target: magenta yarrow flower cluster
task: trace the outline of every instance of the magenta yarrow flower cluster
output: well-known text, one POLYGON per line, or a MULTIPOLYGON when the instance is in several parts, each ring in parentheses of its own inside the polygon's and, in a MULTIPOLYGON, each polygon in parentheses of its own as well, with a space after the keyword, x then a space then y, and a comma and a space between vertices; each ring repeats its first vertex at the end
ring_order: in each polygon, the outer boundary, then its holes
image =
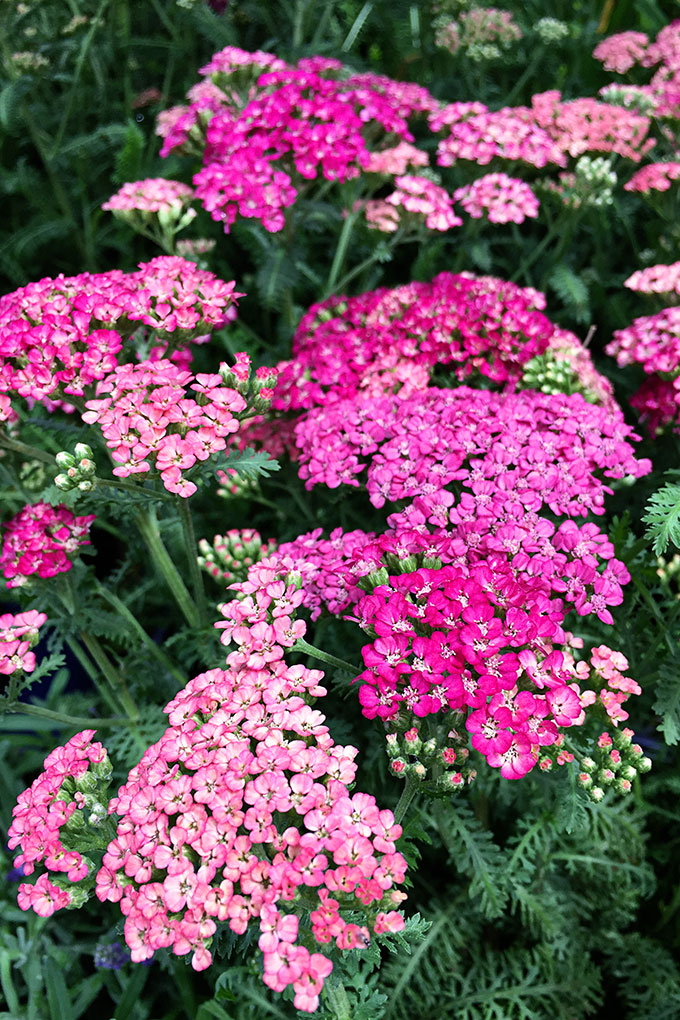
POLYGON ((85 822, 81 817, 76 825, 75 813, 87 808, 93 825, 102 819, 101 805, 90 795, 99 780, 108 780, 112 770, 102 743, 92 741, 95 730, 85 730, 73 737, 67 744, 52 751, 44 761, 43 770, 28 790, 21 794, 13 811, 13 820, 8 833, 10 851, 20 846, 21 852, 15 859, 15 867, 22 867, 25 875, 32 875, 37 864, 42 864, 46 870, 33 885, 26 883, 19 886, 18 903, 22 910, 32 909, 44 918, 68 905, 80 905, 84 900, 79 889, 69 890, 65 885, 79 882, 87 876, 93 866, 91 861, 69 846, 76 842, 85 822), (56 882, 50 881, 50 876, 56 877, 56 882))
MULTIPOLYGON (((443 232, 462 224, 462 220, 456 214, 453 208, 452 198, 444 188, 425 177, 412 175, 402 175, 395 178, 396 189, 384 199, 367 200, 364 204, 366 219, 369 225, 385 232, 394 232, 402 223, 407 223, 417 217, 422 219, 427 229, 443 232)), ((363 208, 360 201, 355 208, 363 208)))
POLYGON ((504 173, 491 173, 478 178, 470 184, 457 189, 453 194, 453 199, 459 202, 468 214, 474 218, 486 217, 491 223, 522 223, 527 217, 533 218, 538 215, 539 201, 529 186, 519 179, 510 177, 504 173))
POLYGON ((604 495, 610 491, 600 480, 600 473, 612 479, 647 474, 650 462, 635 459, 629 440, 636 437, 620 413, 587 402, 581 395, 546 394, 525 391, 514 394, 479 391, 463 386, 453 390, 429 389, 402 400, 391 397, 339 400, 308 412, 295 427, 300 463, 299 473, 308 489, 320 483, 334 488, 341 484, 359 486, 366 470, 364 485, 374 506, 440 492, 448 486, 483 484, 491 499, 495 488, 504 495, 514 493, 528 511, 545 507, 558 514, 603 513, 604 495))
POLYGON ((22 587, 28 583, 31 577, 49 578, 71 570, 72 559, 81 546, 90 544, 88 534, 95 515, 75 516, 65 505, 54 506, 39 502, 27 505, 6 524, 0 561, 0 569, 6 580, 6 588, 22 587))
POLYGON ((143 325, 158 337, 156 356, 185 349, 188 344, 206 339, 205 334, 235 318, 235 283, 221 281, 212 273, 198 269, 194 263, 175 256, 161 256, 141 265, 137 272, 128 274, 115 270, 106 273, 41 279, 0 298, 0 420, 13 420, 11 401, 14 395, 43 403, 49 407, 68 405, 68 395, 82 396, 88 388, 114 370, 118 364, 135 353, 129 339, 143 325))
POLYGON ((629 326, 614 332, 612 340, 605 349, 606 353, 614 357, 621 367, 639 363, 650 378, 631 399, 652 434, 672 420, 678 421, 680 413, 680 308, 675 306, 664 309, 655 315, 639 317, 629 326))
POLYGON ((96 385, 97 398, 86 402, 86 411, 82 416, 86 424, 99 424, 116 466, 112 474, 122 478, 156 470, 167 490, 186 498, 196 491, 197 486, 183 475, 195 464, 226 448, 228 437, 237 433, 241 417, 254 407, 259 412, 267 408, 276 376, 275 371, 264 368, 255 374, 250 402, 242 395, 249 390, 250 360, 247 354, 236 355, 236 366, 221 365, 218 373, 193 375, 165 359, 120 366, 96 385), (187 395, 187 388, 195 393, 196 397, 187 395))
POLYGON ((17 613, 6 613, 0 615, 0 674, 9 675, 19 671, 30 674, 35 668, 35 656, 31 649, 37 642, 39 628, 47 621, 46 614, 33 610, 17 613))
POLYGON ((406 397, 429 386, 430 376, 435 367, 449 365, 459 381, 477 373, 501 385, 518 379, 522 365, 546 349, 556 328, 541 312, 546 300, 539 292, 494 278, 441 272, 432 282, 410 284, 390 289, 383 288, 350 298, 334 297, 312 306, 302 319, 293 340, 293 359, 278 366, 280 372, 272 406, 277 410, 302 409, 352 397, 359 393, 379 395, 393 393, 406 397))
POLYGON ((317 57, 299 61, 296 67, 288 66, 270 54, 248 54, 230 47, 218 54, 199 72, 211 79, 190 91, 190 105, 165 114, 160 129, 165 138, 162 155, 175 150, 201 152, 204 165, 194 178, 197 196, 215 219, 222 222, 227 232, 238 217, 259 219, 268 231, 280 231, 285 221, 285 212, 308 182, 318 177, 341 182, 354 178, 366 170, 378 173, 404 173, 408 166, 424 165, 428 157, 413 147, 406 117, 436 109, 438 104, 425 89, 368 73, 339 78, 342 66, 338 61, 317 57))

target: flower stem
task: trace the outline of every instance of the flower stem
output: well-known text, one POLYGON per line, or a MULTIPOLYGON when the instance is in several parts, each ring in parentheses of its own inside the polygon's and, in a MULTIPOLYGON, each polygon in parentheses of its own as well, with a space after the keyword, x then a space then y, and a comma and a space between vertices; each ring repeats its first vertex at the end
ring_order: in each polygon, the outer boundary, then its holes
POLYGON ((9 438, 4 435, 0 435, 0 447, 22 454, 34 460, 39 460, 52 466, 56 475, 58 468, 54 456, 47 453, 40 449, 9 438))
POLYGON ((304 653, 320 661, 355 675, 356 676, 362 671, 350 663, 327 653, 306 642, 303 638, 299 638, 293 647, 293 651, 304 653))
POLYGON ((65 725, 91 728, 98 727, 119 726, 130 721, 124 717, 110 717, 106 718, 73 716, 63 713, 57 712, 35 705, 18 702, 7 707, 6 712, 30 715, 46 719, 65 725))
POLYGON ((124 681, 109 658, 104 649, 96 637, 84 631, 80 631, 79 636, 84 645, 99 669, 104 676, 114 696, 119 699, 125 710, 129 721, 138 721, 140 717, 139 711, 134 701, 127 690, 124 681))
POLYGON ((324 294, 324 300, 333 294, 339 274, 343 264, 354 225, 358 217, 358 213, 349 210, 343 224, 331 267, 324 294))
POLYGON ((176 567, 162 542, 155 513, 150 510, 139 512, 136 516, 136 523, 157 568, 162 575, 190 627, 199 628, 201 623, 199 613, 176 567))
POLYGON ((186 677, 173 662, 164 650, 155 642, 141 625, 135 616, 119 597, 97 582, 98 593, 126 620, 148 650, 183 686, 186 681, 186 677))
POLYGON ((401 795, 394 812, 394 817, 397 824, 401 823, 414 796, 419 786, 419 781, 415 779, 411 776, 407 775, 404 788, 401 795))
POLYGON ((206 627, 208 622, 207 604, 203 580, 203 575, 198 562, 198 551, 195 533, 188 500, 181 497, 177 497, 180 518, 186 551, 189 561, 189 568, 196 606, 201 628, 206 627))

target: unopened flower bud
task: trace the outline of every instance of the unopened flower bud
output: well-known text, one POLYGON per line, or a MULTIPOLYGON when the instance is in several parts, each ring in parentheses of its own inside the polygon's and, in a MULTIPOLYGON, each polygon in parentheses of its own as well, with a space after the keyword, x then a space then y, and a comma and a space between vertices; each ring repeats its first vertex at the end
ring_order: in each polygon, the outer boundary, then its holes
POLYGON ((94 455, 90 445, 83 443, 77 443, 74 448, 74 455, 77 460, 88 459, 93 459, 94 455))
POLYGON ((75 467, 76 463, 74 456, 67 451, 60 451, 55 455, 55 459, 57 466, 64 470, 75 467))
POLYGON ((600 787, 594 786, 588 792, 591 799, 596 803, 601 802, 605 794, 604 790, 600 787))
POLYGON ((407 763, 405 762, 403 758, 394 758, 390 764, 390 767, 393 772, 398 775, 403 775, 407 767, 407 763))
POLYGON ((54 485, 63 491, 70 491, 75 487, 76 483, 66 473, 59 473, 54 479, 54 485))

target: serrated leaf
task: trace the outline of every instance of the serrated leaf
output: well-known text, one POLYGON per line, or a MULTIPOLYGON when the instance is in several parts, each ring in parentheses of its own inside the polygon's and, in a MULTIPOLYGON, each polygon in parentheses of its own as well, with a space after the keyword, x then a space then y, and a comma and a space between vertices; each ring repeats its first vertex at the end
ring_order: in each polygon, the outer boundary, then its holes
POLYGON ((665 742, 670 745, 676 745, 680 740, 680 669, 676 670, 667 669, 660 672, 656 688, 656 699, 653 706, 654 711, 662 717, 658 730, 664 734, 665 742))

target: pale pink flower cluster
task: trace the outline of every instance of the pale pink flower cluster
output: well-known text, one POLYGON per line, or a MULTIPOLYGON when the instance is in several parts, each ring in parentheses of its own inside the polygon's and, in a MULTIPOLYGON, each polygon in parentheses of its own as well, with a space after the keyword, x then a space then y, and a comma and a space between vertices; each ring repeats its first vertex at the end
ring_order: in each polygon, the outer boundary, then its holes
POLYGON ((35 654, 30 650, 38 638, 38 630, 47 621, 46 614, 33 610, 17 613, 7 613, 0 615, 0 674, 9 675, 20 670, 27 674, 35 669, 35 654))
POLYGON ((293 903, 301 890, 310 903, 312 935, 322 945, 332 941, 341 949, 368 945, 370 933, 400 930, 403 917, 391 908, 405 897, 393 887, 403 882, 407 864, 394 845, 402 832, 390 810, 380 810, 373 797, 347 789, 354 782, 356 748, 334 745, 323 715, 309 702, 323 695, 322 672, 285 664, 284 654, 305 631, 305 622, 293 619, 303 594, 286 579, 285 572, 265 560, 251 568, 248 581, 237 586, 242 597, 224 606, 223 641, 237 646, 227 657, 228 669, 213 669, 194 678, 166 707, 170 724, 162 738, 147 751, 109 807, 120 817, 116 837, 109 845, 96 881, 99 900, 118 902, 125 917, 125 937, 135 962, 150 958, 161 947, 180 955, 192 953, 192 966, 199 971, 211 964, 210 944, 218 922, 226 922, 233 932, 243 935, 252 920, 259 925, 265 984, 279 992, 292 985, 296 1008, 312 1013, 332 965, 326 956, 297 942, 299 920, 293 903), (363 914, 363 926, 340 916, 347 908, 363 914))
MULTIPOLYGON (((599 690, 599 699, 611 721, 617 726, 629 718, 629 714, 622 707, 631 694, 640 695, 643 691, 637 682, 622 674, 629 668, 628 659, 620 652, 614 651, 604 644, 591 650, 590 663, 595 675, 593 679, 605 681, 605 686, 599 690)), ((586 691, 580 700, 585 708, 596 701, 597 695, 595 691, 586 691)))
POLYGON ((32 576, 37 574, 41 578, 47 578, 71 570, 72 558, 81 546, 89 544, 88 534, 95 515, 76 516, 64 505, 54 507, 46 503, 27 504, 20 512, 6 523, 0 560, 0 569, 6 580, 7 589, 24 586, 32 576))
POLYGON ((366 172, 389 176, 406 174, 409 169, 427 166, 429 162, 428 154, 423 150, 419 149, 408 142, 401 141, 397 146, 376 151, 370 153, 364 168, 366 172))
MULTIPOLYGON (((99 424, 116 466, 112 473, 118 477, 151 472, 153 464, 167 490, 186 498, 196 491, 196 485, 183 475, 195 465, 227 447, 227 437, 238 431, 240 418, 247 412, 249 405, 242 392, 224 382, 237 371, 246 374, 240 389, 247 392, 251 359, 240 353, 235 370, 221 364, 219 373, 193 375, 165 359, 120 366, 96 385, 97 398, 86 402, 87 411, 81 416, 87 424, 99 424), (195 393, 196 397, 188 395, 187 388, 195 393)), ((256 379, 258 411, 265 409, 271 390, 259 387, 256 379)), ((266 370, 266 382, 273 382, 272 370, 266 370)))
POLYGON ((228 46, 213 55, 209 63, 199 69, 199 74, 206 76, 230 76, 245 70, 260 73, 265 70, 276 71, 285 70, 286 66, 285 62, 269 52, 259 51, 248 52, 233 46, 228 46))
POLYGON ((435 34, 435 45, 447 49, 453 54, 460 48, 467 49, 478 47, 485 44, 497 44, 504 48, 523 37, 521 30, 514 20, 511 12, 491 7, 487 8, 475 7, 470 10, 461 12, 457 21, 446 22, 437 26, 435 34))
POLYGON ((487 165, 495 158, 520 161, 539 168, 551 163, 564 166, 566 161, 562 149, 544 127, 538 123, 531 110, 523 107, 508 107, 491 112, 480 103, 453 103, 429 117, 431 131, 438 131, 449 128, 449 134, 439 142, 437 150, 437 164, 444 167, 453 166, 458 159, 473 161, 481 165, 487 165))
POLYGON ((603 40, 598 44, 593 52, 593 57, 602 63, 606 70, 624 74, 645 57, 649 43, 649 37, 644 33, 636 31, 625 31, 611 36, 603 40))
POLYGON ((207 333, 235 318, 235 283, 227 283, 185 259, 163 255, 143 264, 136 272, 128 274, 116 269, 105 273, 43 279, 0 297, 0 420, 12 419, 11 399, 14 395, 44 403, 50 408, 66 403, 69 395, 83 395, 88 388, 111 372, 120 362, 135 355, 129 340, 142 323, 156 332, 161 346, 155 353, 185 350, 188 344, 205 340, 207 333))
POLYGON ((444 231, 462 225, 462 221, 454 212, 452 199, 445 189, 425 177, 411 175, 397 176, 395 180, 396 189, 384 200, 387 204, 405 212, 424 217, 426 227, 431 230, 444 231))
POLYGON ((522 223, 527 216, 532 218, 538 215, 539 201, 530 187, 523 181, 503 173, 491 173, 478 178, 470 184, 457 189, 453 194, 454 200, 459 202, 469 215, 474 218, 486 217, 491 223, 522 223))
POLYGON ((650 163, 638 170, 624 185, 624 190, 643 193, 647 193, 651 191, 666 191, 670 189, 672 182, 680 178, 680 162, 650 163))
POLYGON ((647 138, 651 123, 650 118, 634 111, 602 102, 590 97, 584 97, 564 102, 559 91, 551 91, 532 96, 532 112, 537 124, 545 130, 563 152, 574 158, 588 152, 612 152, 638 163, 655 144, 654 139, 647 138))
POLYGON ((180 208, 190 203, 194 196, 194 190, 182 182, 161 178, 150 178, 139 181, 126 183, 109 199, 100 207, 104 210, 137 211, 156 213, 180 208))
POLYGON ((669 265, 655 265, 636 271, 624 282, 624 286, 634 291, 651 294, 680 294, 680 262, 676 262, 669 265))
POLYGON ((85 798, 80 788, 84 777, 92 765, 96 773, 109 774, 106 750, 99 742, 92 742, 95 730, 86 730, 77 734, 63 746, 55 748, 44 761, 43 770, 31 786, 20 795, 13 811, 13 820, 8 832, 10 851, 20 846, 21 852, 15 859, 15 866, 22 867, 25 875, 33 874, 36 864, 42 863, 46 870, 33 885, 26 883, 19 885, 18 904, 22 910, 32 909, 41 916, 46 917, 71 903, 71 893, 61 885, 50 882, 48 874, 65 875, 69 883, 77 883, 87 876, 91 865, 80 853, 67 847, 74 834, 69 834, 69 821, 77 810, 84 808, 85 798))

